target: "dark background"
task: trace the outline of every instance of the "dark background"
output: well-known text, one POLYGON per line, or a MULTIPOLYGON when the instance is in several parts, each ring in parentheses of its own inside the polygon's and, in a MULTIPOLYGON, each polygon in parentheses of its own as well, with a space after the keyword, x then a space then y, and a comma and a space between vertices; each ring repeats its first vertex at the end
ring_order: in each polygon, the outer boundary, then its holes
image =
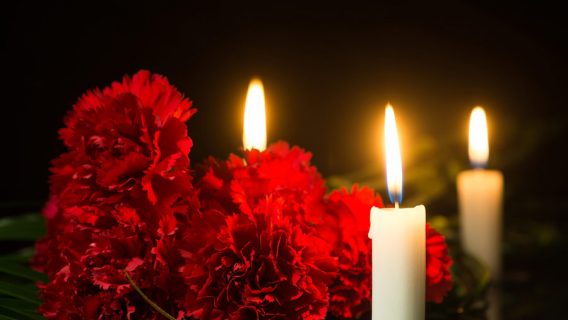
POLYGON ((508 319, 553 319, 563 314, 564 288, 568 282, 562 256, 565 251, 568 207, 565 184, 568 179, 565 156, 568 113, 566 106, 566 13, 560 7, 543 2, 524 4, 515 2, 494 4, 475 1, 451 1, 412 3, 309 2, 305 4, 208 1, 178 3, 154 2, 18 2, 2 5, 2 32, 1 147, 2 169, 0 189, 2 216, 39 209, 46 198, 49 161, 65 150, 56 136, 64 115, 82 93, 91 88, 104 86, 142 68, 166 75, 174 85, 191 98, 200 112, 187 124, 195 145, 190 156, 195 164, 210 154, 224 158, 241 147, 242 110, 249 79, 256 74, 264 80, 268 104, 269 141, 284 139, 314 152, 314 163, 324 175, 382 186, 381 124, 384 105, 389 101, 396 107, 410 191, 437 189, 423 200, 430 211, 452 217, 457 210, 454 181, 456 173, 467 167, 467 120, 472 107, 479 104, 486 107, 490 122, 491 167, 502 170, 506 178, 505 217, 505 271, 509 290, 515 293, 506 310, 508 319), (412 172, 422 172, 420 168, 428 168, 419 183, 412 183, 412 172))

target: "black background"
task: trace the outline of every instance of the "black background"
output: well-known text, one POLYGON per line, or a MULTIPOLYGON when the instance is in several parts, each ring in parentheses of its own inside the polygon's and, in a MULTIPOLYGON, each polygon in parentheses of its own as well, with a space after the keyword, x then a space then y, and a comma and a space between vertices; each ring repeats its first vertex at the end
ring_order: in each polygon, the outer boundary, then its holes
MULTIPOLYGON (((504 137, 502 127, 518 129, 548 123, 561 124, 567 114, 565 106, 565 50, 566 26, 562 9, 542 3, 499 5, 460 1, 397 4, 393 3, 323 3, 275 5, 213 1, 175 4, 164 2, 53 2, 47 3, 15 2, 2 10, 3 48, 2 126, 4 173, 1 196, 3 200, 15 199, 24 200, 45 198, 48 161, 64 150, 56 135, 64 115, 83 92, 94 87, 101 87, 143 68, 166 75, 183 92, 193 99, 200 113, 189 122, 190 133, 196 142, 191 157, 198 161, 208 154, 224 156, 241 146, 242 106, 249 79, 256 74, 264 79, 269 107, 269 140, 285 139, 313 151, 316 163, 325 174, 347 172, 374 160, 375 149, 380 149, 379 136, 373 137, 385 104, 390 100, 396 108, 411 145, 411 137, 425 135, 436 137, 458 135, 463 138, 463 147, 456 156, 466 161, 466 128, 470 108, 478 104, 486 106, 493 124, 492 153, 497 155, 522 142, 513 134, 504 137)), ((561 140, 534 154, 540 161, 531 163, 523 177, 536 175, 559 187, 566 174, 555 154, 566 146, 561 140)), ((533 186, 535 193, 563 195, 563 191, 545 186, 541 180, 533 186)))
MULTIPOLYGON (((258 3, 223 1, 171 2, 15 2, 2 5, 2 34, 1 149, 0 200, 4 203, 27 203, 26 210, 39 208, 47 196, 48 162, 64 150, 56 132, 62 125, 62 117, 85 90, 106 85, 142 68, 166 75, 175 86, 191 98, 199 111, 187 124, 195 145, 189 157, 197 163, 210 154, 224 158, 241 146, 242 108, 249 79, 256 74, 264 80, 268 104, 269 141, 284 139, 314 152, 314 162, 325 175, 349 173, 370 165, 383 166, 378 156, 380 145, 379 127, 385 103, 390 100, 397 110, 405 149, 424 136, 440 142, 450 136, 461 143, 452 145, 454 158, 467 167, 467 121, 472 106, 485 105, 490 117, 492 165, 505 171, 508 192, 516 192, 506 202, 506 220, 547 221, 563 238, 568 212, 565 183, 568 179, 565 156, 568 113, 566 109, 566 13, 558 6, 543 2, 525 4, 516 2, 495 4, 464 0, 416 3, 386 2, 367 3, 349 2, 270 2, 258 3)), ((535 256, 527 273, 531 280, 517 289, 542 300, 560 301, 566 278, 559 249, 535 256)), ((453 200, 433 204, 433 211, 455 213, 455 193, 447 194, 453 200)), ((546 302, 540 311, 546 316, 560 315, 562 306, 546 302)), ((509 259, 509 270, 526 262, 509 259)))

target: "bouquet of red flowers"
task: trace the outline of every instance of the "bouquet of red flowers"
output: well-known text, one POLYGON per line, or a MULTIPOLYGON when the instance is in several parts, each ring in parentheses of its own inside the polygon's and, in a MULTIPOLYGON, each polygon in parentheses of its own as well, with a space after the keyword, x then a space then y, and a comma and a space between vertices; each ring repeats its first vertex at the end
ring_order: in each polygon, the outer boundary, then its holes
MULTIPOLYGON (((195 112, 191 105, 164 77, 141 71, 102 90, 90 91, 79 100, 67 117, 60 135, 68 150, 53 162, 51 181, 51 198, 44 211, 48 226, 48 235, 38 243, 34 266, 48 275, 49 281, 39 285, 43 303, 39 311, 48 319, 157 319, 162 316, 172 319, 322 319, 329 315, 340 318, 356 318, 370 312, 371 286, 371 241, 367 238, 370 207, 383 205, 381 200, 371 189, 355 186, 350 190, 326 191, 325 182, 315 167, 310 164, 311 154, 284 142, 274 143, 266 151, 250 150, 223 160, 211 158, 192 171, 188 155, 192 145, 185 123, 195 112)), ((453 285, 449 268, 452 263, 443 237, 427 224, 427 300, 440 302, 453 285)))

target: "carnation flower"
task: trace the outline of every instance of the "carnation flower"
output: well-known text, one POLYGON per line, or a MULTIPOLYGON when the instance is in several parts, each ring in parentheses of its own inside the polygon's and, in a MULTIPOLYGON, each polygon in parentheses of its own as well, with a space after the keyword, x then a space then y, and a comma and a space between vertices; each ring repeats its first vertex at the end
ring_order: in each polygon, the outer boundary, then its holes
POLYGON ((44 212, 48 226, 48 236, 38 242, 34 265, 48 275, 49 283, 39 285, 43 302, 40 311, 47 319, 158 319, 158 315, 133 288, 125 275, 125 271, 143 292, 166 311, 176 315, 186 290, 178 268, 183 260, 177 248, 178 230, 184 226, 197 207, 191 183, 188 154, 192 143, 184 123, 194 112, 190 103, 163 77, 142 70, 131 78, 127 77, 105 89, 91 91, 84 95, 65 119, 66 127, 60 131, 61 138, 69 150, 53 162, 51 181, 51 198, 44 212))
POLYGON ((181 277, 173 266, 180 264, 180 255, 174 251, 163 250, 174 246, 175 237, 165 235, 153 238, 148 231, 147 224, 141 221, 135 209, 125 206, 118 207, 116 211, 106 212, 96 207, 85 206, 62 209, 61 214, 63 223, 56 234, 52 235, 47 244, 48 263, 46 269, 50 282, 40 286, 40 292, 44 302, 39 311, 48 319, 76 318, 91 319, 100 317, 114 319, 133 318, 160 319, 133 289, 125 277, 125 271, 142 290, 163 308, 174 314, 179 310, 175 302, 183 296, 185 289, 181 277))
POLYGON ((325 191, 324 183, 315 167, 310 165, 311 154, 297 147, 290 148, 287 143, 277 142, 264 151, 252 150, 244 151, 244 159, 233 155, 226 161, 220 161, 210 158, 200 170, 195 182, 198 187, 201 202, 200 213, 193 216, 190 231, 185 233, 183 254, 187 261, 182 269, 189 289, 185 305, 186 314, 199 319, 269 319, 278 318, 301 319, 323 319, 329 306, 328 285, 336 276, 337 260, 331 254, 332 247, 321 236, 315 226, 323 221, 325 210, 323 199, 325 191))
POLYGON ((285 142, 281 141, 270 145, 266 151, 250 150, 245 150, 242 158, 232 154, 226 162, 221 162, 211 158, 201 170, 200 178, 197 183, 201 193, 201 199, 210 206, 219 207, 230 213, 239 211, 250 215, 254 208, 269 195, 273 194, 290 199, 291 204, 300 204, 303 208, 295 208, 289 212, 294 215, 294 219, 313 225, 321 223, 324 216, 323 197, 326 191, 323 180, 315 167, 310 164, 311 154, 298 147, 291 147, 285 142))
POLYGON ((104 89, 90 91, 81 97, 72 110, 65 118, 66 127, 60 130, 60 136, 69 150, 53 162, 51 183, 52 193, 59 196, 60 200, 64 206, 76 205, 84 203, 117 203, 125 196, 142 195, 142 192, 130 192, 143 190, 151 203, 155 204, 160 196, 167 197, 168 187, 156 186, 167 184, 177 184, 172 188, 188 187, 188 154, 193 143, 187 135, 187 129, 184 123, 195 111, 191 106, 191 102, 183 97, 163 76, 151 74, 147 71, 140 71, 132 77, 125 76, 122 82, 114 82, 111 86, 104 89))
POLYGON ((368 231, 370 223, 370 210, 372 206, 383 207, 381 198, 375 195, 373 190, 366 187, 360 187, 354 185, 350 193, 345 189, 332 192, 328 198, 328 206, 330 214, 330 226, 335 226, 327 232, 331 235, 335 234, 335 248, 334 253, 339 259, 339 270, 337 279, 330 287, 330 311, 332 315, 341 318, 358 318, 371 309, 372 265, 372 259, 371 242, 368 238, 368 231))
POLYGON ((268 195, 266 200, 261 200, 251 214, 239 213, 234 215, 220 214, 211 211, 203 214, 196 222, 194 231, 186 234, 188 245, 194 244, 193 248, 189 248, 185 251, 186 263, 182 269, 189 289, 185 306, 187 315, 199 319, 323 319, 327 313, 328 303, 328 285, 336 276, 337 260, 331 256, 331 246, 314 232, 306 232, 302 226, 282 214, 286 199, 268 195))
POLYGON ((441 303, 446 295, 453 287, 452 275, 450 271, 450 268, 453 262, 448 252, 448 247, 442 235, 437 232, 434 228, 427 224, 426 227, 426 256, 427 260, 426 267, 427 285, 426 300, 438 303, 441 303))

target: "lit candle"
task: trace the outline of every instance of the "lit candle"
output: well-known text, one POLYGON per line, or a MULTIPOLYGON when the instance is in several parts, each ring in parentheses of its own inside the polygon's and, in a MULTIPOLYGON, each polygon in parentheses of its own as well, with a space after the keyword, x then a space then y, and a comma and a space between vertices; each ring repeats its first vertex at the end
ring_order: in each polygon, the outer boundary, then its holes
POLYGON ((249 85, 248 91, 245 104, 244 118, 243 145, 245 150, 256 149, 262 151, 266 149, 267 142, 266 123, 265 100, 263 86, 262 82, 258 79, 252 79, 249 85))
MULTIPOLYGON (((501 268, 501 238, 502 214, 503 175, 500 171, 484 169, 488 159, 489 154, 487 124, 485 113, 482 107, 475 107, 471 114, 469 132, 469 157, 474 169, 461 172, 458 176, 457 181, 460 215, 461 239, 464 249, 475 256, 488 266, 494 280, 499 280, 501 268)), ((498 319, 498 301, 494 300, 492 310, 490 314, 490 319, 498 319)))
POLYGON ((400 149, 393 107, 389 104, 386 109, 385 126, 385 145, 387 173, 387 185, 389 197, 396 207, 381 209, 374 206, 371 210, 371 223, 369 236, 372 240, 372 320, 411 320, 424 319, 425 311, 425 267, 426 263, 425 250, 425 223, 425 207, 421 205, 413 208, 399 209, 399 204, 402 200, 402 170, 400 149))

